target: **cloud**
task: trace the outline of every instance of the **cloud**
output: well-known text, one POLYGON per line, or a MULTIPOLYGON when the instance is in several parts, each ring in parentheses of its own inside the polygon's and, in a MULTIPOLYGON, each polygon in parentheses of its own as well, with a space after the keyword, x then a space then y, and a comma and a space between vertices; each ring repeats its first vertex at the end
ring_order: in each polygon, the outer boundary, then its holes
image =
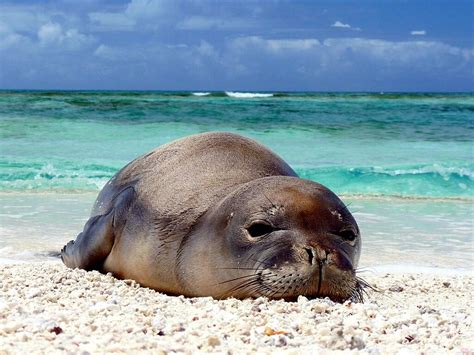
POLYGON ((47 44, 55 42, 60 42, 63 37, 61 25, 55 23, 51 23, 51 22, 41 26, 38 31, 38 37, 41 43, 43 44, 47 44))
POLYGON ((279 40, 268 40, 267 43, 268 46, 271 51, 277 52, 290 50, 291 51, 304 51, 312 49, 321 44, 317 39, 293 39, 289 40, 285 39, 281 39, 279 40))
POLYGON ((114 11, 99 11, 91 12, 87 15, 95 30, 106 31, 136 31, 157 30, 166 27, 166 30, 174 29, 199 31, 218 30, 237 30, 255 28, 261 25, 255 18, 259 16, 261 9, 254 6, 239 6, 239 12, 233 13, 224 2, 212 2, 168 0, 132 0, 127 4, 114 11))
POLYGON ((149 42, 127 47, 119 46, 111 46, 104 44, 100 44, 95 50, 93 54, 95 57, 108 62, 112 61, 116 62, 140 64, 150 64, 154 66, 158 63, 167 63, 166 66, 171 65, 176 66, 179 62, 181 66, 189 68, 193 62, 197 66, 202 66, 206 61, 213 60, 218 61, 219 55, 214 46, 203 40, 198 44, 194 45, 188 45, 183 43, 179 44, 151 43, 149 42))
POLYGON ((47 23, 52 22, 60 24, 62 27, 71 28, 80 28, 83 24, 79 15, 73 11, 60 9, 60 6, 49 6, 44 3, 46 2, 30 2, 33 4, 20 4, 23 2, 16 2, 19 4, 10 4, 0 5, 0 24, 9 28, 11 32, 27 36, 36 36, 39 27, 47 23))
POLYGON ((96 49, 93 54, 93 55, 102 59, 111 60, 116 60, 120 59, 121 55, 121 51, 118 50, 109 46, 102 44, 100 44, 96 49))
POLYGON ((91 12, 88 16, 91 22, 97 26, 99 30, 112 31, 128 31, 143 27, 147 28, 151 27, 156 28, 170 20, 167 16, 176 4, 169 0, 131 0, 121 11, 111 12, 91 12))
POLYGON ((40 24, 49 21, 49 16, 43 13, 33 6, 24 6, 0 5, 0 23, 4 28, 7 27, 11 32, 22 33, 34 33, 40 24))
POLYGON ((94 42, 94 37, 83 33, 78 29, 81 24, 76 15, 69 13, 67 14, 56 7, 49 7, 41 5, 32 5, 24 4, 18 5, 6 4, 0 6, 0 48, 4 49, 9 48, 12 50, 19 51, 17 55, 39 55, 48 50, 56 51, 63 50, 78 50, 94 42))
POLYGON ((212 45, 206 41, 202 40, 200 43, 200 45, 196 47, 197 52, 202 56, 208 57, 212 57, 216 58, 218 57, 218 53, 212 45))
POLYGON ((464 49, 439 42, 431 41, 391 41, 374 39, 358 38, 338 38, 336 39, 326 39, 322 44, 335 56, 342 57, 347 56, 386 65, 388 69, 393 68, 411 66, 426 71, 441 67, 446 66, 454 60, 461 62, 473 61, 473 49, 464 49))
MULTIPOLYGON (((408 31, 411 41, 398 41, 368 38, 347 38, 359 31, 356 21, 340 12, 325 25, 327 30, 334 33, 334 38, 316 37, 314 24, 305 14, 305 8, 296 8, 287 2, 246 2, 242 6, 231 2, 167 0, 77 1, 70 0, 34 2, 30 1, 4 1, 0 6, 0 64, 3 86, 17 85, 43 87, 81 84, 87 87, 113 87, 122 83, 124 87, 139 87, 147 82, 150 88, 169 88, 192 84, 194 88, 214 83, 221 88, 266 85, 273 89, 293 85, 292 89, 354 89, 375 88, 375 84, 394 85, 403 77, 407 83, 423 83, 428 88, 456 88, 456 83, 461 83, 464 89, 472 79, 473 52, 469 43, 469 49, 436 41, 425 41, 427 32, 423 27, 408 31)), ((454 42, 460 38, 445 35, 454 42)))
POLYGON ((166 8, 170 2, 162 0, 132 0, 127 6, 125 13, 130 17, 135 19, 146 18, 155 18, 166 13, 166 8))
POLYGON ((357 27, 352 27, 351 25, 343 23, 340 21, 336 21, 330 26, 333 27, 338 28, 349 29, 353 31, 361 31, 361 28, 357 27))
POLYGON ((157 41, 153 38, 146 41, 125 45, 114 45, 106 43, 100 44, 94 51, 94 57, 90 62, 95 68, 96 74, 89 74, 88 79, 99 81, 100 87, 134 89, 147 88, 152 89, 158 86, 170 89, 197 88, 210 85, 224 76, 220 53, 213 44, 203 40, 193 44, 187 43, 166 43, 157 41))
MULTIPOLYGON (((375 39, 351 37, 352 38, 330 38, 320 41, 314 38, 304 39, 268 39, 258 36, 249 36, 247 37, 241 37, 231 40, 230 47, 237 52, 244 52, 253 49, 264 50, 270 52, 285 52, 286 54, 306 51, 306 56, 317 55, 325 52, 335 54, 363 54, 371 57, 385 60, 394 63, 416 58, 427 57, 436 54, 450 56, 458 56, 467 60, 472 59, 473 53, 473 49, 465 49, 434 41, 391 41, 375 39)), ((422 65, 426 63, 418 63, 422 65)))
POLYGON ((287 51, 304 51, 312 49, 320 45, 319 40, 315 39, 264 39, 258 36, 251 36, 247 37, 241 37, 236 39, 232 41, 232 47, 237 48, 243 49, 252 46, 261 48, 275 53, 287 51))
POLYGON ((29 39, 25 36, 15 32, 10 28, 7 24, 0 22, 0 49, 2 50, 15 47, 21 46, 29 43, 29 39))
POLYGON ((231 18, 221 18, 201 16, 191 16, 177 23, 176 28, 180 30, 208 30, 212 29, 219 30, 228 30, 248 28, 252 28, 257 25, 252 21, 247 19, 231 18))
POLYGON ((17 46, 24 44, 29 43, 29 39, 25 36, 20 35, 15 33, 2 33, 0 30, 0 50, 5 50, 5 49, 17 46))
POLYGON ((40 45, 45 46, 57 45, 64 46, 70 49, 76 50, 93 42, 94 42, 94 38, 90 36, 80 33, 77 29, 73 28, 64 31, 61 25, 53 22, 49 22, 39 27, 37 34, 39 41, 40 45))
POLYGON ((129 17, 123 13, 99 12, 93 12, 88 15, 91 22, 99 26, 101 28, 94 28, 96 29, 107 30, 128 31, 133 29, 136 23, 135 19, 129 17))
POLYGON ((342 23, 341 21, 336 21, 335 23, 331 25, 331 27, 342 28, 351 28, 351 25, 342 23))
POLYGON ((443 72, 446 78, 468 72, 473 63, 474 50, 460 48, 439 42, 429 41, 391 41, 362 38, 329 38, 322 41, 315 39, 267 39, 257 36, 237 38, 231 41, 224 62, 229 63, 229 68, 239 75, 248 75, 249 79, 253 76, 269 76, 264 80, 269 80, 276 73, 268 73, 268 67, 279 68, 285 72, 294 82, 336 77, 345 77, 355 84, 367 85, 375 80, 388 81, 412 75, 426 75, 431 77, 433 72, 443 72))

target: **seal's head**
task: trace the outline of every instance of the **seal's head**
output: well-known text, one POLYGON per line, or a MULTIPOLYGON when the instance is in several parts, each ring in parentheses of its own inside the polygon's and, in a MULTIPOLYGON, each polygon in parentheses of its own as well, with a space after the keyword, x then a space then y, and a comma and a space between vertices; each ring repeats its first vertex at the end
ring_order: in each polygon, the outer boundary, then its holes
POLYGON ((341 200, 327 188, 314 182, 293 177, 274 176, 258 179, 241 186, 204 215, 189 239, 185 239, 186 248, 180 248, 177 272, 180 279, 190 293, 197 295, 212 295, 216 297, 233 297, 240 298, 264 296, 290 300, 302 295, 309 297, 328 297, 338 301, 361 298, 361 283, 355 273, 360 254, 361 244, 360 232, 355 220, 341 200), (197 269, 191 265, 201 265, 197 269))

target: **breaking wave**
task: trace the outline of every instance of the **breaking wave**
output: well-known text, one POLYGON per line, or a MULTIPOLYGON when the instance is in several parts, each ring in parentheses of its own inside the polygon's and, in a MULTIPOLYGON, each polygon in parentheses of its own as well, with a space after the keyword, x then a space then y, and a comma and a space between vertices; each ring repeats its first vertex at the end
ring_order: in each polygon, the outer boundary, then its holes
POLYGON ((264 98, 273 97, 273 94, 271 93, 256 93, 242 92, 238 92, 226 91, 225 94, 230 97, 237 98, 264 98))
MULTIPOLYGON (((433 198, 473 198, 474 184, 474 164, 467 164, 460 166, 445 166, 437 164, 431 165, 417 165, 389 167, 300 167, 295 169, 300 176, 326 185, 338 194, 373 196, 426 197, 433 198)), ((86 164, 79 162, 61 160, 53 161, 33 161, 15 162, 2 159, 0 163, 0 191, 44 191, 48 190, 57 191, 99 191, 105 184, 121 167, 115 163, 105 164, 86 164)))
POLYGON ((381 196, 420 197, 443 198, 473 198, 474 184, 474 164, 461 166, 445 166, 437 164, 431 165, 414 165, 398 167, 335 167, 305 168, 295 169, 301 177, 320 182, 341 194, 347 194, 381 196))

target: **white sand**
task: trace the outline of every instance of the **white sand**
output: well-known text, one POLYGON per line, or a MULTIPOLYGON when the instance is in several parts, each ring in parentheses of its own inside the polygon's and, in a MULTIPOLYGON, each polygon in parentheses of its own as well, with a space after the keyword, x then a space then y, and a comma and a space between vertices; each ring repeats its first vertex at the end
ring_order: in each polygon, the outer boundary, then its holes
POLYGON ((225 353, 318 353, 365 353, 376 354, 397 353, 401 354, 414 353, 436 354, 453 353, 473 354, 474 348, 472 293, 474 284, 472 276, 442 276, 409 274, 401 275, 366 275, 367 280, 383 290, 379 293, 371 293, 370 298, 363 304, 350 303, 336 304, 327 299, 309 301, 302 296, 295 303, 262 299, 241 301, 233 299, 218 301, 208 298, 196 298, 172 297, 138 286, 134 282, 117 280, 111 276, 79 270, 71 270, 58 263, 37 263, 33 264, 0 265, 0 354, 55 353, 102 353, 106 352, 147 353, 175 352, 180 353, 212 352, 225 353))

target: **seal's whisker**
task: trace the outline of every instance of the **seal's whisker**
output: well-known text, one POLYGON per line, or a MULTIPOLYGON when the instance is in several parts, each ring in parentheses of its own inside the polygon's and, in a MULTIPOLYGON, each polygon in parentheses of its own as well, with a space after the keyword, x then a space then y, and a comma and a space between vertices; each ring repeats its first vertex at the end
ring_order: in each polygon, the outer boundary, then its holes
POLYGON ((355 269, 355 272, 358 273, 367 273, 367 272, 371 273, 375 273, 375 270, 373 268, 367 267, 363 267, 355 269))
POLYGON ((237 291, 239 291, 256 283, 258 283, 260 282, 259 277, 258 275, 255 275, 256 277, 249 280, 247 280, 238 285, 235 286, 229 289, 226 293, 227 294, 231 294, 237 291))
POLYGON ((363 288, 356 284, 356 286, 352 287, 350 291, 350 296, 348 299, 354 302, 361 303, 365 302, 364 301, 363 292, 363 288))
POLYGON ((272 286, 265 283, 262 281, 260 285, 257 289, 263 297, 264 296, 270 298, 269 294, 275 290, 271 287, 272 286))
POLYGON ((256 259, 252 261, 256 261, 257 264, 254 268, 255 272, 256 271, 260 269, 275 270, 279 269, 276 267, 270 266, 272 265, 268 263, 268 260, 271 256, 267 258, 263 260, 260 260, 256 259))
POLYGON ((266 292, 268 289, 268 288, 261 284, 256 284, 252 286, 245 289, 246 292, 251 293, 258 293, 259 296, 265 296, 266 292))
POLYGON ((275 241, 274 244, 269 247, 268 248, 266 251, 268 255, 268 256, 260 260, 260 264, 258 266, 259 268, 262 264, 263 265, 267 267, 271 265, 269 262, 269 258, 270 259, 275 255, 274 251, 276 251, 280 250, 282 244, 285 244, 280 241, 275 241))
POLYGON ((266 287, 265 291, 264 296, 270 299, 272 298, 274 294, 279 290, 277 289, 276 291, 272 286, 268 285, 265 285, 266 287))
POLYGON ((277 205, 271 201, 271 199, 265 194, 266 193, 262 191, 262 193, 266 199, 270 202, 272 208, 277 208, 277 205))
POLYGON ((351 202, 347 203, 347 204, 341 201, 343 206, 343 210, 344 208, 347 212, 351 213, 351 212, 348 207, 353 203, 351 202))
POLYGON ((369 289, 370 290, 374 292, 381 292, 377 288, 371 285, 365 280, 359 276, 355 276, 356 284, 352 287, 351 292, 350 299, 351 299, 357 302, 364 302, 364 296, 365 296, 369 297, 370 295, 367 290, 369 289))
MULTIPOLYGON (((271 253, 269 254, 271 255, 266 258, 262 260, 255 260, 257 264, 256 263, 255 269, 258 270, 262 265, 267 269, 271 269, 270 264, 266 262, 272 257, 271 253)), ((270 248, 268 249, 273 249, 271 248, 270 248)))
POLYGON ((255 280, 253 283, 250 283, 241 287, 237 288, 238 289, 231 291, 234 292, 241 291, 246 293, 251 294, 256 290, 260 290, 261 288, 261 286, 260 281, 255 280))
POLYGON ((260 294, 265 296, 268 297, 268 293, 273 291, 273 288, 262 280, 263 279, 259 278, 257 283, 250 287, 246 289, 247 292, 252 291, 258 291, 260 294))
POLYGON ((351 214, 354 214, 360 212, 360 210, 352 210, 352 212, 349 208, 349 206, 353 205, 352 204, 352 202, 348 202, 346 205, 344 202, 342 202, 343 208, 345 211, 351 214))
MULTIPOLYGON (((272 298, 282 290, 285 286, 283 283, 275 289, 271 294, 266 297, 271 298, 272 298)), ((282 276, 277 279, 278 280, 273 280, 273 284, 278 283, 283 279, 284 279, 284 276, 282 276)), ((282 295, 286 293, 287 290, 285 290, 282 294, 282 295)))
POLYGON ((278 241, 273 244, 267 251, 269 255, 264 259, 263 259, 258 267, 260 267, 262 264, 268 268, 266 269, 278 269, 271 267, 273 268, 268 267, 268 265, 272 265, 268 263, 268 260, 274 256, 273 250, 277 251, 279 250, 283 247, 282 246, 286 245, 286 241, 282 240, 284 241, 278 241))
POLYGON ((281 286, 278 290, 279 295, 280 293, 280 297, 284 297, 287 293, 289 290, 289 289, 293 287, 293 283, 289 284, 283 291, 282 293, 281 290, 282 288, 283 290, 283 286, 281 286))
MULTIPOLYGON (((250 257, 248 257, 248 260, 254 261, 259 264, 255 266, 255 269, 257 269, 261 266, 260 265, 264 264, 266 259, 262 260, 257 259, 250 257)), ((263 266, 265 266, 269 265, 267 264, 265 265, 263 266)))
POLYGON ((367 288, 375 292, 381 292, 377 288, 371 285, 364 279, 358 276, 356 276, 356 280, 358 284, 359 285, 364 288, 367 288))
POLYGON ((303 285, 304 290, 303 292, 304 294, 308 294, 310 290, 311 284, 312 283, 307 280, 303 285))
POLYGON ((247 275, 230 279, 226 281, 220 282, 214 285, 218 285, 231 282, 244 279, 247 278, 258 276, 255 274, 249 274, 251 275, 247 275))
POLYGON ((217 268, 215 269, 224 270, 249 270, 256 271, 256 269, 254 268, 237 267, 228 267, 226 268, 217 268))
MULTIPOLYGON (((381 289, 369 284, 367 281, 359 277, 357 277, 358 281, 362 283, 363 284, 362 287, 370 289, 370 290, 390 299, 398 303, 403 303, 401 300, 391 296, 385 294, 384 289, 381 289)), ((368 296, 369 296, 368 292, 364 289, 364 293, 368 296)))

